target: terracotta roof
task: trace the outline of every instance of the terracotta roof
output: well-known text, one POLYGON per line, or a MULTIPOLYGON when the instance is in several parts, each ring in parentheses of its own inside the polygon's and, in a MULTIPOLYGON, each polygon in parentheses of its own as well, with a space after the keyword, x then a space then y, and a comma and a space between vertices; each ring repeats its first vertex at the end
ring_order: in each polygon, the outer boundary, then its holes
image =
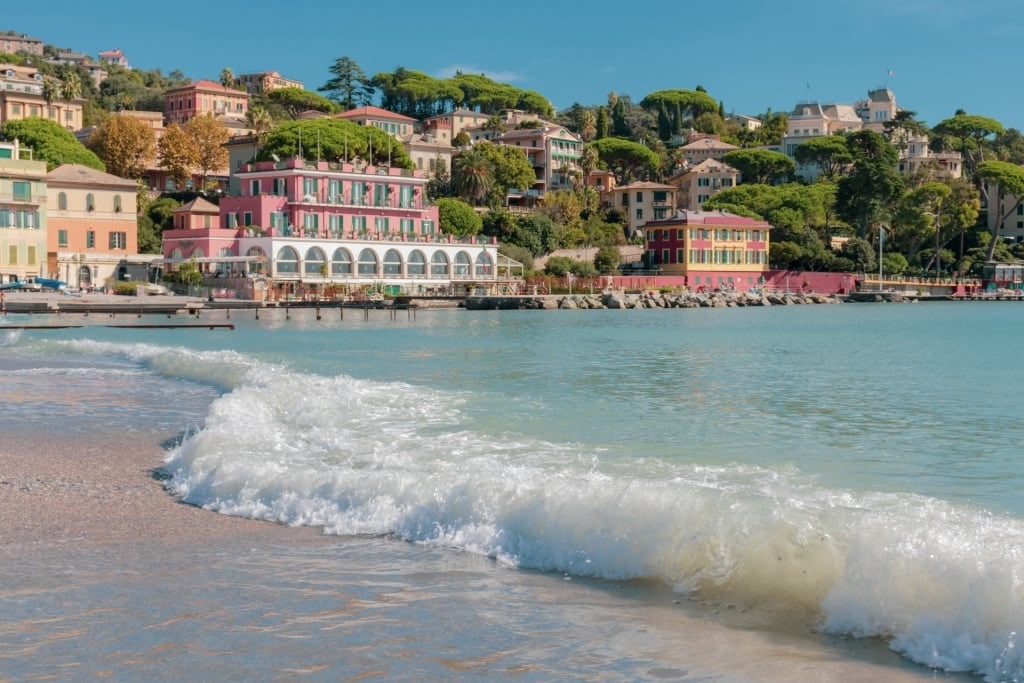
POLYGON ((123 178, 79 164, 64 164, 48 172, 47 177, 48 184, 102 185, 135 189, 137 185, 136 181, 123 178))
POLYGON ((735 145, 734 145, 710 138, 702 138, 681 147, 682 150, 709 149, 740 149, 735 145))
POLYGON ((349 119, 360 118, 387 119, 414 122, 416 119, 375 106, 365 106, 334 115, 337 118, 349 119))
POLYGON ((721 211, 700 211, 678 210, 674 216, 664 219, 648 221, 644 227, 648 227, 661 225, 696 224, 732 226, 739 227, 754 227, 762 229, 768 229, 772 227, 768 222, 721 211))
POLYGON ((201 197, 197 197, 191 201, 174 209, 172 213, 210 213, 219 214, 219 207, 206 200, 201 197))
POLYGON ((198 81, 168 89, 164 94, 185 90, 203 90, 234 94, 240 97, 248 97, 248 94, 243 90, 239 90, 225 86, 218 82, 203 79, 198 81))

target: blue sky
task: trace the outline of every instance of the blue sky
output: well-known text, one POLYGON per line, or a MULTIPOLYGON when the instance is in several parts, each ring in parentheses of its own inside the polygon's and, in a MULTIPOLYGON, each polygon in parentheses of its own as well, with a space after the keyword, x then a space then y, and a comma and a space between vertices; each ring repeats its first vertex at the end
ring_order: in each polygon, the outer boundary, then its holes
POLYGON ((56 0, 43 13, 35 3, 9 3, 0 17, 0 30, 14 30, 42 38, 45 42, 91 54, 118 46, 138 68, 179 69, 192 79, 216 78, 226 65, 239 73, 274 69, 314 90, 328 79, 328 68, 339 55, 354 58, 369 75, 402 66, 442 77, 462 69, 543 93, 557 108, 605 102, 611 90, 638 100, 654 90, 703 86, 731 112, 755 115, 769 109, 788 112, 801 100, 853 103, 875 87, 889 85, 899 102, 931 126, 960 109, 1000 120, 1005 126, 1024 129, 1024 95, 1015 82, 1024 54, 1024 21, 1018 0, 828 0, 821 2, 730 0, 718 16, 691 12, 685 0, 632 3, 516 3, 500 5, 454 0, 444 3, 313 2, 296 4, 253 0, 236 3, 75 2, 56 0))

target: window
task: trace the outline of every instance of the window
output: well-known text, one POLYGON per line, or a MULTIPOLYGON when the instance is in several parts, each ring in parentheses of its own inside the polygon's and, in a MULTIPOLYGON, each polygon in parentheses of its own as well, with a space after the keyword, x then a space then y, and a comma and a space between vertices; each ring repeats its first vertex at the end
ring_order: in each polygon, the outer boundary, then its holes
POLYGON ((117 231, 109 233, 109 249, 126 249, 126 232, 115 232, 117 231))
POLYGON ((86 232, 86 248, 95 248, 95 231, 90 230, 86 232))
POLYGON ((336 215, 328 215, 328 227, 330 231, 336 233, 342 231, 344 226, 343 221, 344 216, 335 214, 336 215))
POLYGON ((58 229, 58 247, 68 247, 68 233, 67 229, 58 229))
POLYGON ((643 194, 641 191, 637 191, 639 192, 636 192, 636 200, 638 203, 643 201, 643 194))
POLYGON ((662 252, 662 263, 665 264, 669 263, 670 255, 670 250, 668 249, 663 249, 662 252))
POLYGON ((37 254, 35 245, 27 245, 27 264, 25 265, 31 266, 36 265, 37 261, 37 254))
POLYGON ((679 241, 683 241, 684 239, 684 232, 686 232, 682 229, 678 229, 677 232, 677 240, 679 241))
POLYGON ((415 230, 414 225, 414 219, 401 218, 400 221, 400 232, 407 234, 413 234, 415 230))
POLYGON ((311 197, 315 200, 318 194, 318 178, 303 178, 303 193, 304 197, 311 197))
POLYGON ((641 208, 637 208, 636 211, 636 219, 639 220, 643 220, 643 209, 641 208))
POLYGON ((253 223, 253 216, 251 212, 245 212, 243 215, 243 226, 251 226, 253 223))
POLYGON ((315 230, 319 228, 319 216, 320 215, 316 214, 307 213, 303 215, 303 228, 309 230, 315 230))
POLYGON ((67 194, 61 191, 58 195, 58 210, 67 210, 67 194))
MULTIPOLYGON (((211 224, 212 220, 212 216, 208 214, 203 216, 203 226, 205 229, 209 229, 213 226, 211 224)), ((121 209, 116 209, 119 210, 121 209)))
POLYGON ((18 265, 18 249, 17 245, 9 245, 8 250, 8 263, 11 265, 18 265))
POLYGON ((273 191, 274 195, 279 196, 283 196, 286 194, 285 185, 285 178, 275 178, 273 182, 273 191))
POLYGON ((258 196, 260 193, 260 179, 254 179, 250 181, 250 196, 258 196))
POLYGON ((237 213, 227 213, 225 219, 226 217, 226 227, 230 229, 238 227, 238 217, 237 213))
POLYGON ((389 229, 389 219, 386 217, 375 217, 374 225, 376 232, 387 233, 389 229))
POLYGON ((685 259, 684 250, 682 249, 676 249, 676 263, 683 263, 685 259))
POLYGON ((13 197, 15 201, 31 201, 31 183, 27 181, 13 181, 13 197))
POLYGON ((95 210, 95 200, 93 194, 90 193, 86 195, 86 210, 91 211, 95 210))
POLYGON ((286 226, 285 213, 283 212, 270 212, 270 228, 283 228, 286 226))
POLYGON ((435 231, 434 221, 430 220, 423 220, 421 223, 421 233, 425 235, 433 235, 435 231))
POLYGON ((670 231, 667 229, 663 230, 662 229, 661 239, 664 241, 668 241, 670 238, 670 231))
POLYGON ((710 186, 710 178, 704 177, 700 177, 702 178, 698 178, 698 186, 701 187, 706 187, 710 186))
POLYGON ((352 229, 357 232, 364 233, 366 232, 367 221, 365 216, 354 216, 352 219, 352 229))
POLYGON ((113 199, 113 207, 115 213, 120 213, 122 210, 122 203, 120 195, 115 195, 113 199))

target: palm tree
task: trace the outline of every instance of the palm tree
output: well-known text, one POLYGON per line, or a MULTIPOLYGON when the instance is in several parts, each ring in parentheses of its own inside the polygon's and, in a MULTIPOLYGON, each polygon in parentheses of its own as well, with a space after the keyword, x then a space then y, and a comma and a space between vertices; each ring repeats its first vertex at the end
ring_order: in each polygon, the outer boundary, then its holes
POLYGON ((479 203, 489 194, 494 185, 495 179, 493 166, 489 159, 479 150, 468 150, 460 153, 454 158, 452 180, 454 188, 458 195, 474 203, 479 203))
MULTIPOLYGON (((54 101, 60 97, 60 87, 57 80, 50 78, 46 78, 43 83, 42 88, 42 96, 47 106, 47 118, 49 115, 49 110, 54 101)), ((58 111, 58 118, 57 123, 60 124, 59 108, 58 111)))
POLYGON ((220 74, 220 83, 225 87, 233 87, 235 83, 235 75, 230 67, 225 67, 220 74))
POLYGON ((60 92, 62 99, 70 105, 72 101, 81 97, 82 93, 82 83, 78 74, 73 71, 69 71, 64 77, 60 92))
POLYGON ((273 126, 273 119, 267 110, 261 106, 257 105, 247 111, 246 117, 247 125, 254 133, 256 140, 256 147, 253 155, 254 159, 258 156, 259 147, 266 134, 272 130, 273 126))

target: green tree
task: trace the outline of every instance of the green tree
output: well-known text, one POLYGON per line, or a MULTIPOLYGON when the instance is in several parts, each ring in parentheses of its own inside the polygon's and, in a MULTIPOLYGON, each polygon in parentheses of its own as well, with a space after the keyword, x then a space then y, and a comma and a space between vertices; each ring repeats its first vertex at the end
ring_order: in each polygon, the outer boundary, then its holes
POLYGON ((435 201, 438 207, 440 228, 443 233, 458 236, 470 236, 478 234, 481 230, 483 225, 482 219, 470 205, 456 198, 442 198, 435 201))
POLYGON ((350 110, 361 104, 368 104, 372 99, 374 87, 357 62, 346 56, 342 56, 336 59, 329 69, 332 77, 317 90, 326 93, 329 98, 337 102, 346 110, 350 110))
POLYGON ((986 256, 987 262, 995 259, 996 246, 1001 240, 999 239, 1001 226, 1009 217, 1015 213, 1024 200, 1024 167, 1001 161, 987 161, 978 166, 977 175, 980 181, 994 188, 994 198, 989 202, 990 210, 996 213, 995 226, 986 256), (1007 212, 1000 215, 1000 208, 1005 197, 1011 197, 1014 201, 1007 212))
POLYGON ((473 204, 480 204, 491 191, 495 184, 495 170, 494 165, 486 155, 476 148, 472 148, 461 152, 453 158, 453 166, 452 181, 454 189, 459 196, 473 204))
POLYGON ((740 171, 742 178, 741 182, 748 183, 769 184, 779 179, 793 174, 796 169, 795 163, 789 157, 782 153, 764 149, 740 149, 727 152, 722 158, 723 162, 740 171))
POLYGON ((389 163, 393 167, 412 169, 413 163, 405 150, 391 135, 373 126, 362 126, 344 119, 328 118, 299 120, 282 123, 268 134, 258 156, 259 160, 266 160, 275 155, 282 159, 300 156, 307 160, 351 161, 358 157, 377 165, 389 163))
POLYGON ((247 126, 252 130, 255 140, 255 144, 253 158, 258 157, 260 145, 267 135, 273 128, 274 123, 272 118, 268 111, 263 106, 252 106, 247 112, 246 117, 247 126))
POLYGON ((116 114, 109 114, 101 120, 87 140, 87 145, 103 162, 108 172, 119 177, 136 179, 141 177, 156 152, 156 137, 153 129, 142 120, 116 114))
POLYGON ((483 156, 491 163, 494 173, 494 182, 491 189, 492 205, 503 202, 509 190, 520 190, 525 192, 533 187, 536 182, 536 172, 522 149, 505 145, 500 145, 488 142, 480 142, 473 147, 473 151, 479 152, 483 156))
POLYGON ((621 254, 619 248, 612 246, 601 246, 598 250, 594 258, 594 265, 598 272, 602 274, 613 274, 617 272, 618 267, 621 262, 621 254))
POLYGON ((222 86, 229 88, 233 88, 236 83, 236 78, 233 71, 230 67, 224 67, 221 72, 219 80, 222 86))
POLYGON ((329 99, 315 93, 298 88, 283 88, 273 90, 266 94, 266 98, 270 103, 281 106, 292 120, 299 114, 305 111, 318 111, 328 114, 336 113, 341 110, 340 106, 329 99))
POLYGON ((984 162, 984 141, 994 135, 998 135, 1004 133, 1004 126, 998 121, 988 117, 959 113, 954 116, 941 122, 934 127, 933 133, 940 136, 951 138, 957 141, 957 148, 963 156, 964 176, 973 177, 980 164, 984 162))
POLYGON ((683 122, 677 118, 685 114, 692 122, 703 114, 717 113, 720 105, 716 100, 701 89, 697 90, 687 90, 678 89, 657 91, 649 94, 639 103, 641 107, 651 112, 656 112, 663 108, 671 128, 681 129, 683 122))
POLYGON ((799 164, 816 166, 827 180, 833 180, 854 160, 846 144, 845 137, 840 135, 830 135, 810 139, 806 142, 799 145, 795 151, 795 159, 799 164))
POLYGON ((597 109, 595 124, 595 132, 594 139, 598 140, 609 137, 610 133, 610 126, 607 109, 603 106, 602 106, 597 109))
POLYGON ((64 101, 69 104, 73 101, 82 97, 83 87, 81 78, 76 71, 70 71, 65 74, 61 87, 61 96, 64 101))
POLYGON ((619 183, 625 184, 638 177, 644 177, 655 172, 660 162, 658 155, 646 146, 631 141, 618 138, 603 138, 590 143, 596 151, 601 164, 605 166, 614 172, 619 183))
POLYGON ((897 151, 880 134, 870 130, 861 130, 846 136, 847 145, 854 160, 852 171, 839 181, 836 199, 837 212, 841 218, 858 227, 858 237, 865 238, 871 225, 901 197, 904 187, 904 182, 895 169, 898 159, 897 151))
POLYGON ((228 152, 224 146, 230 138, 230 134, 225 125, 211 114, 207 114, 190 118, 183 126, 184 132, 192 139, 195 152, 195 166, 202 178, 202 190, 206 188, 208 177, 211 171, 226 168, 228 164, 228 152))
POLYGON ((33 159, 41 161, 45 161, 49 170, 66 163, 80 164, 104 171, 106 167, 97 155, 88 149, 70 132, 55 121, 36 117, 8 121, 0 129, 0 136, 7 140, 19 139, 21 146, 33 149, 33 159))

